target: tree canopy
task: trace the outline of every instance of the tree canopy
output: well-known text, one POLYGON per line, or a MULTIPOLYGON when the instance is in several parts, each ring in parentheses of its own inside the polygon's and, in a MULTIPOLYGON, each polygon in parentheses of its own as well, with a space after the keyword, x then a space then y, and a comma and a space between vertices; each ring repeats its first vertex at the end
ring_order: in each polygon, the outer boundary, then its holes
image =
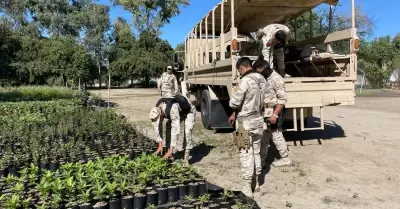
MULTIPOLYGON (((178 44, 174 50, 168 42, 160 38, 160 30, 164 25, 169 23, 172 17, 179 15, 181 7, 189 5, 189 0, 109 0, 112 4, 121 6, 134 15, 132 20, 117 18, 114 22, 110 22, 110 7, 90 0, 54 0, 50 1, 38 0, 1 0, 0 8, 0 85, 75 85, 79 82, 88 85, 104 83, 106 76, 111 75, 113 85, 120 85, 130 80, 142 82, 146 87, 152 78, 160 75, 166 67, 176 61, 174 55, 178 57, 181 70, 184 66, 184 54, 176 51, 184 51, 184 44, 178 44)), ((359 56, 359 68, 365 72, 370 84, 376 87, 384 87, 394 69, 400 68, 400 35, 393 37, 385 36, 369 40, 374 29, 374 22, 370 16, 362 11, 362 7, 358 5, 356 9, 356 26, 361 42, 359 56)), ((310 38, 310 14, 312 22, 311 36, 326 34, 329 30, 329 9, 323 8, 302 15, 288 24, 292 30, 297 25, 296 40, 299 41, 310 38)), ((337 12, 340 6, 334 7, 332 27, 332 31, 345 29, 350 27, 351 21, 350 15, 337 12)), ((333 44, 333 50, 337 53, 348 53, 348 43, 344 41, 333 44)))

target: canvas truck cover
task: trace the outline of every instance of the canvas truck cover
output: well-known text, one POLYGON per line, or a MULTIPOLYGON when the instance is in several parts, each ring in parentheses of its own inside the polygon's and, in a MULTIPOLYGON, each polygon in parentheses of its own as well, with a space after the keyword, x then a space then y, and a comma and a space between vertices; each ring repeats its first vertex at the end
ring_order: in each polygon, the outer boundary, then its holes
MULTIPOLYGON (((338 0, 234 0, 235 4, 234 13, 235 17, 234 19, 235 25, 240 33, 251 33, 270 24, 277 23, 283 23, 291 20, 323 3, 334 5, 338 4, 338 0)), ((218 3, 203 19, 208 16, 211 16, 213 11, 215 16, 215 33, 217 34, 221 33, 221 11, 222 3, 218 3)), ((231 10, 231 0, 225 0, 223 5, 224 9, 224 34, 230 30, 231 10)), ((208 28, 212 28, 212 21, 208 21, 208 28)), ((204 26, 201 33, 205 34, 205 28, 204 26)))

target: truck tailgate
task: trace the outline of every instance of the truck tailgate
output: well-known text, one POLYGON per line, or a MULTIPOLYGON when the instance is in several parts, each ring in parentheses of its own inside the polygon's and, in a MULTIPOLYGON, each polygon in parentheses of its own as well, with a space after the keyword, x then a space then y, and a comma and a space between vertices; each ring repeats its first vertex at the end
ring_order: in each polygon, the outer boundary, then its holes
POLYGON ((321 82, 299 83, 294 82, 285 84, 288 97, 287 108, 302 107, 312 107, 340 105, 354 105, 355 101, 354 82, 352 81, 342 81, 338 82, 321 82))

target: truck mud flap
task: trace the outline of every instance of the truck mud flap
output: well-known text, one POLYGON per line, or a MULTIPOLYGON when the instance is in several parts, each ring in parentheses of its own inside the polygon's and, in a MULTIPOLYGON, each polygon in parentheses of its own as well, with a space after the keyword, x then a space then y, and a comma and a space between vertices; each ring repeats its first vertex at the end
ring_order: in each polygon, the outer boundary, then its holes
POLYGON ((209 123, 210 127, 214 129, 232 129, 235 127, 228 123, 228 119, 230 115, 231 115, 233 111, 229 106, 229 100, 212 100, 211 103, 211 115, 209 123))

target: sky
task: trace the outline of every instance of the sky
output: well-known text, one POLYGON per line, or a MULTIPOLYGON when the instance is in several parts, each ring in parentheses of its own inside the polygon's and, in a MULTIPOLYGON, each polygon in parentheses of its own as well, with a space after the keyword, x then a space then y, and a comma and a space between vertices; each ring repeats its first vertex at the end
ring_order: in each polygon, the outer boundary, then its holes
MULTIPOLYGON (((162 29, 162 38, 168 40, 172 47, 174 47, 178 44, 183 42, 185 37, 189 32, 217 3, 221 2, 221 0, 191 0, 190 6, 181 8, 181 14, 171 19, 170 23, 165 25, 162 29)), ((400 0, 355 0, 356 4, 360 4, 364 12, 370 15, 375 23, 374 33, 368 38, 370 39, 381 36, 389 35, 393 36, 400 32, 400 23, 395 21, 400 20, 400 13, 398 8, 400 8, 400 0)), ((109 0, 99 0, 100 3, 109 5, 111 6, 110 17, 112 22, 114 22, 118 16, 125 18, 128 22, 132 23, 132 16, 130 12, 126 11, 121 7, 113 7, 109 2, 109 0)), ((343 5, 340 9, 339 12, 350 14, 351 0, 338 0, 343 5)))

